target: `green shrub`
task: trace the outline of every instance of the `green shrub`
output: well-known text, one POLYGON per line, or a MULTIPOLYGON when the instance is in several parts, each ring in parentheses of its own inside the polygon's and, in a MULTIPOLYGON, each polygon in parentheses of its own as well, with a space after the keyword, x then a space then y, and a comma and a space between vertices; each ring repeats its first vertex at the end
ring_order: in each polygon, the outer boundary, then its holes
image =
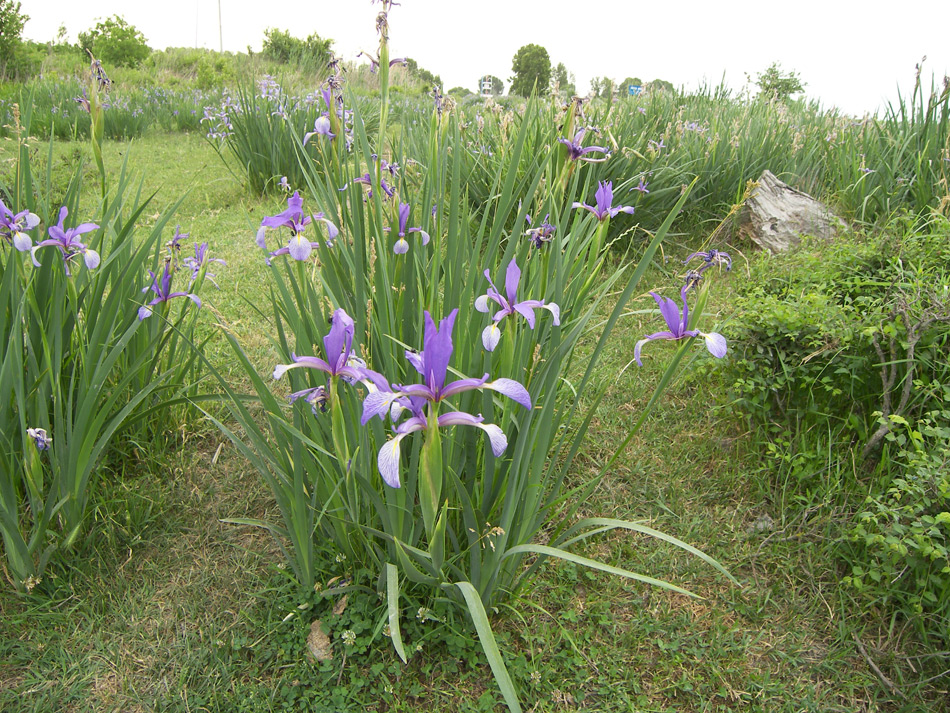
POLYGON ((851 575, 847 580, 864 593, 883 600, 893 599, 897 605, 908 608, 910 616, 919 622, 925 619, 922 629, 950 641, 950 386, 942 386, 943 409, 931 412, 913 426, 901 418, 902 432, 887 434, 890 440, 904 445, 896 459, 902 470, 884 493, 873 494, 867 498, 865 511, 860 513, 851 533, 863 555, 862 562, 853 566, 851 575))
POLYGON ((100 22, 93 28, 79 34, 79 44, 82 50, 90 52, 105 64, 115 66, 137 67, 152 53, 142 33, 119 16, 115 15, 100 22))
POLYGON ((730 329, 731 358, 723 373, 732 388, 732 403, 744 415, 779 484, 794 491, 784 502, 802 501, 807 509, 824 503, 850 515, 837 521, 835 552, 847 562, 856 591, 906 615, 924 633, 950 643, 950 479, 947 474, 950 453, 950 364, 950 221, 935 217, 930 223, 898 221, 876 235, 848 235, 833 242, 806 241, 790 255, 754 259, 749 281, 741 287, 737 313, 730 329))

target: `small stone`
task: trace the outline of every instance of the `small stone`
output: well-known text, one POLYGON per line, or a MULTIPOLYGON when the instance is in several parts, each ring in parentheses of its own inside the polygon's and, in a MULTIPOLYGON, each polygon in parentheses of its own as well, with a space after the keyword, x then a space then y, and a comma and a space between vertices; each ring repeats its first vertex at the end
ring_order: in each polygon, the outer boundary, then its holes
POLYGON ((774 529, 775 524, 773 519, 768 514, 764 514, 757 517, 754 522, 747 527, 747 532, 751 534, 756 534, 770 531, 774 529))
POLYGON ((332 644, 330 639, 323 630, 322 625, 322 621, 318 619, 312 623, 310 633, 307 640, 307 652, 309 659, 317 661, 327 661, 332 660, 332 644))

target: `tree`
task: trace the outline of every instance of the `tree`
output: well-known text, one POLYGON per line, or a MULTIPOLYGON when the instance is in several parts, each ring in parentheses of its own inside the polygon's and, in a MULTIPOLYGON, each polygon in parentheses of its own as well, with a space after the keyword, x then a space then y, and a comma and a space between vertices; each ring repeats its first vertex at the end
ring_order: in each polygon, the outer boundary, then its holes
POLYGON ((109 65, 135 67, 150 55, 151 51, 143 34, 136 28, 128 23, 121 16, 115 15, 100 22, 93 28, 79 34, 79 46, 85 52, 91 52, 98 59, 109 65))
POLYGON ((549 55, 546 49, 538 45, 529 44, 520 48, 513 58, 512 70, 515 76, 511 79, 510 93, 522 96, 527 96, 537 89, 546 90, 550 84, 551 70, 551 64, 549 55))
POLYGON ((5 77, 8 65, 15 64, 18 52, 22 44, 21 36, 24 24, 29 20, 29 16, 21 13, 21 3, 10 0, 0 0, 0 73, 5 77))
POLYGON ((551 86, 552 92, 556 87, 560 93, 566 93, 568 97, 576 94, 575 79, 574 75, 568 71, 563 63, 558 63, 552 74, 551 86))
POLYGON ((600 78, 595 77, 590 81, 591 93, 603 99, 611 99, 615 83, 608 77, 605 76, 600 78))
POLYGON ((756 83, 759 88, 759 96, 767 100, 778 101, 785 101, 793 94, 803 91, 805 86, 795 72, 782 72, 779 62, 774 62, 762 73, 758 74, 756 83))

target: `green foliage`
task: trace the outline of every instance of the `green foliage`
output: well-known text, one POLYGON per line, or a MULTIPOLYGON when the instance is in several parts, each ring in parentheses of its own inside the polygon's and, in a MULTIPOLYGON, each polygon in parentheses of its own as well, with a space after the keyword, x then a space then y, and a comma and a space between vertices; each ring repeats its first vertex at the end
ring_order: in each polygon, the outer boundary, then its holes
POLYGON ((409 75, 422 84, 423 92, 429 92, 435 87, 442 87, 442 82, 441 77, 420 66, 417 61, 411 58, 407 58, 406 63, 409 75))
POLYGON ((525 97, 536 91, 540 93, 545 93, 550 84, 551 76, 551 64, 549 55, 546 49, 536 44, 528 44, 520 48, 513 58, 512 70, 515 76, 511 79, 510 93, 525 97))
POLYGON ((590 84, 591 93, 602 99, 610 99, 613 95, 615 86, 615 82, 608 77, 604 76, 605 77, 593 77, 590 84))
POLYGON ((107 66, 137 67, 150 55, 151 51, 143 34, 118 14, 97 23, 95 27, 80 33, 78 37, 80 48, 85 52, 90 52, 107 66))
POLYGON ((21 37, 24 24, 29 20, 29 16, 23 13, 21 9, 21 3, 14 0, 0 0, 0 76, 6 77, 11 68, 15 69, 23 45, 21 37))
POLYGON ((770 101, 787 101, 791 95, 802 92, 806 85, 802 83, 798 75, 794 71, 784 72, 779 63, 773 62, 765 71, 757 75, 756 84, 759 88, 759 96, 770 101))
POLYGON ((895 429, 886 437, 898 450, 892 461, 897 474, 884 492, 876 491, 867 497, 864 511, 858 514, 850 535, 862 551, 860 564, 854 564, 848 581, 866 596, 903 608, 925 636, 950 642, 950 385, 937 385, 937 400, 943 408, 926 413, 913 425, 905 419, 895 416, 890 419, 895 429))
POLYGON ((265 30, 262 54, 266 57, 277 62, 285 64, 297 64, 313 70, 319 70, 325 68, 330 59, 333 40, 321 38, 317 33, 313 33, 304 40, 294 37, 287 31, 272 28, 265 30))

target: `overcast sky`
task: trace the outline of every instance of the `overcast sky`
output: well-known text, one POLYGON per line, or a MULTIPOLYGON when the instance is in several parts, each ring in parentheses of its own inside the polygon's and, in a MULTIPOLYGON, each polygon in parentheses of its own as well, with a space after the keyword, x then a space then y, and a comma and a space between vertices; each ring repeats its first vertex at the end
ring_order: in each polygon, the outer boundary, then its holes
MULTIPOLYGON (((777 60, 785 70, 795 70, 806 85, 805 95, 853 114, 873 112, 913 85, 914 66, 925 54, 924 75, 928 87, 932 74, 939 83, 950 70, 950 0, 906 0, 897 4, 876 0, 798 0, 794 3, 729 0, 671 0, 651 3, 616 0, 582 3, 559 0, 404 0, 390 15, 392 57, 408 56, 443 79, 446 89, 460 85, 476 91, 479 76, 492 73, 509 85, 512 58, 520 46, 531 43, 546 47, 554 65, 561 61, 576 76, 578 91, 587 91, 591 77, 663 79, 688 89, 724 81, 736 91, 777 60)), ((53 40, 60 25, 65 25, 70 40, 102 19, 117 13, 142 31, 151 47, 195 46, 219 49, 218 4, 225 51, 260 50, 265 28, 274 27, 303 38, 314 32, 333 41, 337 53, 350 60, 361 50, 376 52, 375 18, 380 6, 367 0, 278 0, 271 2, 253 0, 19 0, 30 19, 23 30, 26 37, 40 41, 53 40)))

